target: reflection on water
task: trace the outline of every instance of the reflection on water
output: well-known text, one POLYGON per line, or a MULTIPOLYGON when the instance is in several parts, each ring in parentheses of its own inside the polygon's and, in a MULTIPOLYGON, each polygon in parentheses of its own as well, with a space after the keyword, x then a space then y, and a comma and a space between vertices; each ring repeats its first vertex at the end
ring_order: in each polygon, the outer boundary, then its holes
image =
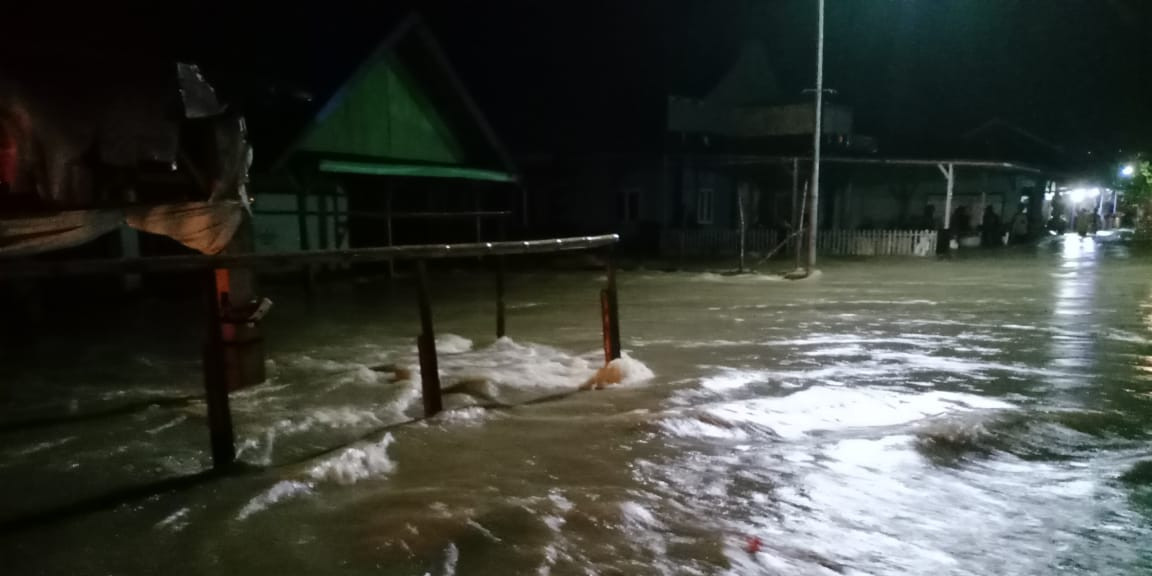
MULTIPOLYGON (((803 284, 691 274, 622 274, 624 332, 639 376, 622 387, 531 403, 578 387, 599 362, 595 281, 578 276, 541 274, 513 277, 509 322, 514 339, 484 340, 492 321, 458 276, 436 296, 443 375, 453 410, 433 420, 383 429, 420 413, 418 385, 374 368, 385 364, 414 367, 412 310, 372 294, 349 292, 312 317, 288 304, 270 328, 270 383, 234 396, 242 459, 268 469, 6 536, 0 552, 16 573, 201 573, 544 574, 1150 574, 1151 449, 1149 267, 1114 247, 1070 236, 1055 249, 948 261, 830 264, 821 280, 803 284)), ((3 435, 0 475, 6 488, 0 511, 9 516, 135 481, 195 471, 206 462, 203 404, 191 401, 3 435)), ((84 364, 57 370, 38 400, 0 407, 5 416, 34 418, 75 402, 83 410, 193 393, 199 384, 186 359, 158 354, 123 334, 100 364, 122 378, 87 379, 84 364)))
POLYGON ((1096 284, 1101 279, 1096 264, 1094 239, 1069 236, 1063 239, 1062 260, 1058 271, 1054 272, 1055 285, 1052 310, 1054 315, 1052 326, 1062 331, 1052 336, 1050 350, 1053 365, 1076 371, 1055 381, 1066 386, 1085 385, 1092 372, 1095 355, 1091 335, 1096 331, 1095 306, 1096 284))

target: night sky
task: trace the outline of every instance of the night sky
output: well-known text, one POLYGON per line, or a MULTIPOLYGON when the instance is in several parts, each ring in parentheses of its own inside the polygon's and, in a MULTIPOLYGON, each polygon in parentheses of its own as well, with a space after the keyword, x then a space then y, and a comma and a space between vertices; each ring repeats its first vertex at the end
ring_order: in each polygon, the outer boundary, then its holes
MULTIPOLYGON (((204 3, 129 12, 103 4, 65 22, 56 13, 10 20, 21 55, 53 53, 59 58, 88 55, 94 46, 122 53, 141 52, 199 60, 233 100, 251 108, 296 89, 323 95, 409 8, 420 8, 481 105, 515 153, 598 152, 626 153, 659 149, 664 94, 703 95, 727 68, 747 39, 764 42, 785 99, 795 101, 814 79, 815 0, 595 0, 485 1, 444 1, 361 3, 330 1, 271 11, 267 6, 204 3)), ((1072 150, 1152 149, 1152 82, 1147 73, 1152 50, 1152 3, 1141 0, 828 0, 827 86, 839 90, 833 101, 856 107, 858 132, 880 137, 883 152, 922 141, 951 138, 994 118, 1010 121, 1072 150)))

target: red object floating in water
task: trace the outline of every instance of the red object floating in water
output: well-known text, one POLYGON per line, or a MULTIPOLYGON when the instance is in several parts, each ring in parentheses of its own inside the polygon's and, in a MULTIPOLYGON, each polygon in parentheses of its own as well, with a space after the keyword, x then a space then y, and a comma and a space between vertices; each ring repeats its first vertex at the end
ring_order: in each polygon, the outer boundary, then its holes
POLYGON ((745 550, 750 554, 754 554, 760 551, 762 547, 762 540, 758 537, 752 536, 748 538, 746 543, 745 550))

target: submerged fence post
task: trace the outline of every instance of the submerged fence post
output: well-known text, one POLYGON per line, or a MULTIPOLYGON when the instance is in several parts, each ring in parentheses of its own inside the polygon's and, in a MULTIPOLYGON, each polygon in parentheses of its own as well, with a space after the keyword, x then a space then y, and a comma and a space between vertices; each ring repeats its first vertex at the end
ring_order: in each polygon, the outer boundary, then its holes
POLYGON ((504 256, 497 256, 497 262, 496 285, 497 296, 496 319, 496 332, 497 338, 503 338, 506 334, 506 320, 505 287, 506 261, 504 256))
POLYGON ((418 349, 421 373, 422 394, 426 417, 433 416, 442 410, 441 387, 439 377, 437 356, 426 265, 423 260, 418 260, 417 264, 418 280, 418 299, 421 324, 421 333, 418 337, 418 349))
POLYGON ((604 348, 606 364, 621 357, 620 332, 619 328, 616 271, 615 264, 610 254, 607 259, 607 286, 601 292, 601 310, 604 348))
POLYGON ((217 270, 209 270, 203 273, 204 322, 206 338, 202 357, 212 459, 214 468, 222 470, 235 462, 234 432, 229 403, 228 381, 225 363, 224 343, 221 331, 222 311, 220 296, 217 290, 217 270))
POLYGON ((739 232, 739 267, 738 271, 742 274, 745 270, 746 264, 747 225, 745 201, 746 193, 746 184, 745 187, 741 187, 737 189, 738 210, 739 232))

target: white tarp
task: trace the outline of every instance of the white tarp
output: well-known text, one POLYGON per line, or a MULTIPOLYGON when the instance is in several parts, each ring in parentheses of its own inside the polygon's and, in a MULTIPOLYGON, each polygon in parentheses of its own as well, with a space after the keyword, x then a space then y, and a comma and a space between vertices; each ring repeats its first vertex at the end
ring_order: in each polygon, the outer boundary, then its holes
POLYGON ((242 221, 243 205, 237 202, 196 202, 110 209, 64 211, 48 215, 9 219, 0 219, 0 256, 20 256, 48 252, 81 245, 126 225, 141 231, 171 237, 186 246, 205 254, 217 254, 226 247, 242 221))

